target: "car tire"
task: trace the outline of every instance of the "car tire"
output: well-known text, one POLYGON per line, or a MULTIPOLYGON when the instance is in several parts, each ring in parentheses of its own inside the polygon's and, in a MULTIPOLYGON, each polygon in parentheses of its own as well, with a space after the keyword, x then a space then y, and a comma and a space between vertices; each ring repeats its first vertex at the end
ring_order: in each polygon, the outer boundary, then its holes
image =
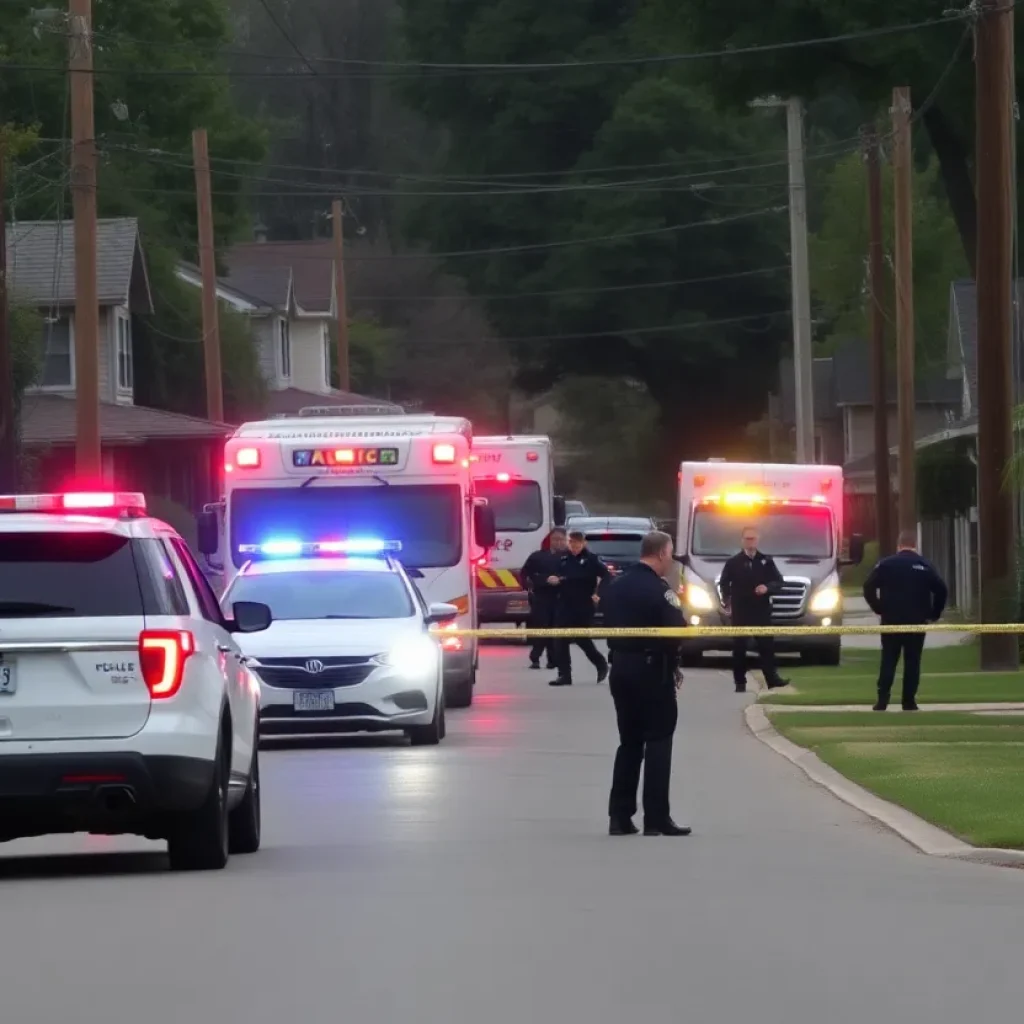
POLYGON ((454 684, 450 688, 446 688, 445 697, 445 704, 451 708, 464 709, 472 706, 476 676, 475 665, 467 675, 454 684))
POLYGON ((229 815, 229 854, 247 855, 258 851, 261 844, 261 791, 258 747, 254 746, 252 761, 248 783, 242 801, 229 815))
POLYGON ((446 736, 445 702, 441 696, 436 703, 433 719, 429 725, 409 727, 407 734, 413 746, 438 745, 446 736))
POLYGON ((221 870, 226 866, 229 858, 229 827, 227 803, 228 787, 227 753, 222 740, 218 745, 210 789, 203 803, 197 810, 181 815, 172 828, 167 842, 171 869, 177 871, 221 870))

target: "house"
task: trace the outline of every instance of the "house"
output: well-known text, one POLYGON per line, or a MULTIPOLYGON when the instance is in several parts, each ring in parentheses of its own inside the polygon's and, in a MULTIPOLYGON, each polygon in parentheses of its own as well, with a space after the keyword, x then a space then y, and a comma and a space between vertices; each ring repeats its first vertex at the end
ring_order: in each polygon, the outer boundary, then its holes
MULTIPOLYGON (((820 462, 843 465, 848 531, 861 533, 870 538, 875 536, 874 409, 869 345, 861 339, 849 339, 838 344, 831 356, 815 358, 813 368, 816 459, 820 462)), ((915 387, 915 435, 922 438, 953 424, 959 415, 961 397, 959 385, 948 377, 945 366, 919 374, 915 387)), ((795 425, 794 377, 792 360, 784 360, 780 367, 780 417, 788 428, 795 425)), ((898 422, 895 369, 890 358, 887 377, 887 435, 891 444, 898 439, 898 422)), ((893 495, 897 487, 895 458, 890 456, 893 495)))
MULTIPOLYGON (((104 478, 124 488, 145 491, 148 497, 171 501, 193 511, 219 496, 223 439, 230 430, 228 425, 134 405, 133 318, 152 312, 153 303, 138 225, 134 217, 99 220, 97 236, 97 276, 99 300, 99 339, 100 423, 104 478)), ((19 222, 6 229, 10 301, 37 308, 43 317, 40 375, 23 396, 20 428, 25 488, 49 490, 65 487, 74 476, 77 423, 75 347, 75 250, 73 225, 66 222, 19 222)))
MULTIPOLYGON (((332 324, 337 314, 333 244, 326 239, 301 242, 254 242, 235 245, 222 256, 226 272, 217 279, 217 294, 221 301, 250 319, 262 374, 269 388, 268 415, 294 414, 304 407, 349 405, 397 411, 398 405, 331 388, 332 324)), ((176 270, 181 281, 201 289, 202 283, 200 268, 182 262, 176 270)))

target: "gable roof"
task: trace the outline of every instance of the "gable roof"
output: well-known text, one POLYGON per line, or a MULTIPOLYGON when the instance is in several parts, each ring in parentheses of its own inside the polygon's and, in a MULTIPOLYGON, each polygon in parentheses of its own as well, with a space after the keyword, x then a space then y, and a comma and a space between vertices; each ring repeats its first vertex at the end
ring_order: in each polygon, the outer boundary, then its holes
MULTIPOLYGON (((22 221, 8 226, 6 233, 8 252, 8 278, 11 294, 22 301, 37 306, 69 306, 75 303, 75 225, 69 221, 22 221)), ((153 312, 153 302, 136 218, 99 219, 97 227, 97 283, 100 306, 128 304, 135 297, 134 310, 138 312, 153 312)))
POLYGON ((334 307, 334 249, 331 240, 252 242, 235 245, 223 255, 228 272, 225 283, 243 293, 256 296, 275 308, 283 308, 286 303, 288 288, 292 290, 295 303, 303 312, 324 315, 332 315, 334 307))

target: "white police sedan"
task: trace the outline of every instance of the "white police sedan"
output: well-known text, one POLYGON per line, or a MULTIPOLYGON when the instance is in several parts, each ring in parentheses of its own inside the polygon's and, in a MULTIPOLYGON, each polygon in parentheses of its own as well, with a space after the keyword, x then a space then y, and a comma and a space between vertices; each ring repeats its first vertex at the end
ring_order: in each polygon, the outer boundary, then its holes
POLYGON ((250 557, 221 598, 226 615, 238 601, 257 601, 271 608, 273 623, 263 634, 238 637, 249 666, 261 682, 260 731, 261 735, 404 731, 415 745, 437 745, 446 735, 441 647, 429 627, 455 619, 458 609, 448 604, 427 605, 397 559, 398 542, 337 541, 314 544, 280 541, 243 548, 250 557))

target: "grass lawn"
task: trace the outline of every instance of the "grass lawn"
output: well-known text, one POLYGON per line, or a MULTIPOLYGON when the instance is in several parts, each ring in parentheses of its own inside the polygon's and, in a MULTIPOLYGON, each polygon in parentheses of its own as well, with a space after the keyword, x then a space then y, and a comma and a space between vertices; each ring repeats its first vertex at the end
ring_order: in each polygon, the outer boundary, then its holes
POLYGON ((915 715, 858 713, 816 713, 772 713, 771 722, 788 739, 815 752, 825 762, 865 788, 977 846, 1024 849, 1024 802, 1021 792, 1021 765, 1024 754, 1024 716, 985 716, 939 712, 915 715))
MULTIPOLYGON (((918 696, 919 703, 967 703, 1024 702, 1024 673, 982 673, 978 671, 980 647, 975 643, 944 647, 925 647, 921 685, 918 696)), ((868 703, 874 702, 880 651, 856 649, 843 651, 843 664, 838 667, 796 666, 780 665, 781 673, 792 682, 792 692, 769 692, 762 697, 763 702, 775 705, 826 705, 868 703)), ((899 701, 902 670, 898 670, 892 698, 899 701)))

